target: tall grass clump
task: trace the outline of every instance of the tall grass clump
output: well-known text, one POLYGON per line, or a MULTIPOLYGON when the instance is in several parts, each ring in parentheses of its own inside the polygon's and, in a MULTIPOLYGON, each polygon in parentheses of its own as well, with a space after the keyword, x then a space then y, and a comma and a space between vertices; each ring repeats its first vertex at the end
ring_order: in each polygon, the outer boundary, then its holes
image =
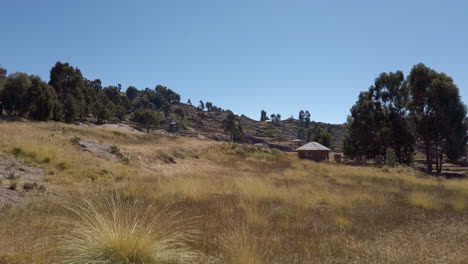
POLYGON ((429 210, 438 210, 442 208, 441 204, 433 197, 430 195, 424 192, 417 191, 411 193, 408 198, 409 199, 409 203, 413 206, 418 207, 429 210))
POLYGON ((258 206, 255 202, 256 201, 249 201, 241 200, 239 204, 239 209, 240 207, 243 211, 245 215, 245 221, 250 225, 256 227, 262 227, 267 221, 268 214, 268 210, 266 208, 258 206))
POLYGON ((230 264, 261 264, 265 263, 264 258, 260 251, 261 251, 260 244, 253 236, 251 231, 245 223, 241 224, 234 225, 221 236, 219 237, 223 251, 223 263, 230 264))
POLYGON ((183 218, 179 212, 172 211, 170 207, 158 207, 150 203, 139 200, 127 200, 119 195, 115 195, 111 198, 87 200, 78 205, 74 205, 70 208, 72 215, 69 233, 58 238, 58 247, 61 253, 60 257, 61 263, 74 264, 132 264, 193 263, 197 255, 187 244, 194 239, 195 232, 191 227, 189 220, 183 218))

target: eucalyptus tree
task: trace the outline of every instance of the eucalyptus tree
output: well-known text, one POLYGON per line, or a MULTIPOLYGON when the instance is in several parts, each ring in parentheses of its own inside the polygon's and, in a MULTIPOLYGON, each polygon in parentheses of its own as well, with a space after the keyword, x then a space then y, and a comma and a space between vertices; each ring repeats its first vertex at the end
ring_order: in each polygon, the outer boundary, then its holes
POLYGON ((411 96, 411 115, 414 121, 418 138, 424 143, 427 167, 427 172, 432 172, 435 162, 437 174, 441 173, 444 154, 450 159, 456 159, 462 155, 467 141, 466 107, 461 100, 458 87, 454 84, 453 79, 443 73, 439 73, 423 64, 418 64, 413 67, 408 78, 411 96))

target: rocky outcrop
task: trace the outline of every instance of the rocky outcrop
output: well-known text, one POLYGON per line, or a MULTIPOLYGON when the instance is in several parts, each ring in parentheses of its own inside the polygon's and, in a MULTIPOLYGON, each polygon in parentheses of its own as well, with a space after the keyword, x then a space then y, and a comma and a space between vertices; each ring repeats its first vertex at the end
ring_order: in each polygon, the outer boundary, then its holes
POLYGON ((116 161, 116 162, 121 160, 116 153, 112 153, 112 150, 110 145, 105 144, 90 140, 86 139, 79 139, 78 144, 82 150, 92 153, 97 156, 99 157, 107 160, 116 161))

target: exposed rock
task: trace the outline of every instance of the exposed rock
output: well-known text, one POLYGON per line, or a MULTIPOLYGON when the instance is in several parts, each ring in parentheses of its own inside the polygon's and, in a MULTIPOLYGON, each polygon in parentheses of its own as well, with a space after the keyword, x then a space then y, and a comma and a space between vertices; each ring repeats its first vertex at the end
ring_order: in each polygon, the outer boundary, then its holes
POLYGON ((158 154, 158 158, 162 161, 167 164, 171 163, 173 164, 177 163, 175 159, 171 156, 161 151, 159 151, 158 154))
POLYGON ((13 176, 19 178, 24 181, 27 181, 40 183, 44 183, 44 178, 43 180, 44 172, 42 169, 25 165, 13 159, 7 158, 0 158, 0 179, 6 179, 13 176))
POLYGON ((275 143, 267 143, 268 145, 271 149, 275 149, 286 152, 292 152, 293 150, 293 148, 289 146, 282 145, 275 143))
POLYGON ((199 134, 198 133, 196 137, 201 140, 213 140, 203 135, 199 134))
POLYGON ((270 141, 271 139, 272 138, 258 137, 246 134, 245 137, 246 142, 253 144, 260 143, 267 144, 269 139, 270 141))
POLYGON ((0 190, 0 207, 5 204, 10 203, 18 202, 23 200, 26 196, 26 194, 24 193, 19 192, 15 190, 11 190, 7 188, 3 187, 1 187, 0 190))
POLYGON ((40 185, 44 186, 46 183, 44 180, 44 172, 42 169, 29 166, 23 164, 15 160, 8 158, 0 158, 0 206, 7 203, 17 202, 21 201, 27 197, 27 192, 20 192, 16 190, 10 189, 8 187, 11 182, 15 181, 18 183, 29 183, 35 187, 40 185))
POLYGON ((229 136, 225 134, 216 134, 212 135, 208 135, 208 138, 218 141, 224 141, 228 142, 232 141, 230 136, 229 136))
POLYGON ((82 150, 87 151, 94 154, 99 157, 107 160, 116 161, 120 161, 120 158, 116 155, 110 152, 111 150, 111 146, 109 145, 90 140, 86 139, 79 139, 78 143, 82 150))
POLYGON ((107 124, 99 125, 99 127, 114 129, 126 131, 132 132, 143 133, 143 132, 136 129, 126 124, 116 123, 118 124, 107 124))

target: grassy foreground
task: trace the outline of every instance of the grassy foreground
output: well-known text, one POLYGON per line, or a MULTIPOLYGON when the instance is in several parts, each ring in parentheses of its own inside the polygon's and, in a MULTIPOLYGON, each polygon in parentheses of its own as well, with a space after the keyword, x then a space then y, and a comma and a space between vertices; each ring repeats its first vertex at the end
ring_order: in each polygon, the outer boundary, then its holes
MULTIPOLYGON (((0 209, 0 263, 110 263, 227 263, 231 264, 294 263, 468 263, 468 179, 439 179, 426 176, 409 168, 365 168, 297 160, 295 155, 260 149, 251 146, 213 142, 53 123, 0 123, 0 157, 14 158, 26 164, 44 169, 47 191, 30 191, 23 202, 3 205, 0 209), (123 157, 122 162, 107 161, 83 151, 73 142, 77 137, 84 138, 116 146, 123 157)), ((18 187, 17 192, 26 192, 18 187)))

